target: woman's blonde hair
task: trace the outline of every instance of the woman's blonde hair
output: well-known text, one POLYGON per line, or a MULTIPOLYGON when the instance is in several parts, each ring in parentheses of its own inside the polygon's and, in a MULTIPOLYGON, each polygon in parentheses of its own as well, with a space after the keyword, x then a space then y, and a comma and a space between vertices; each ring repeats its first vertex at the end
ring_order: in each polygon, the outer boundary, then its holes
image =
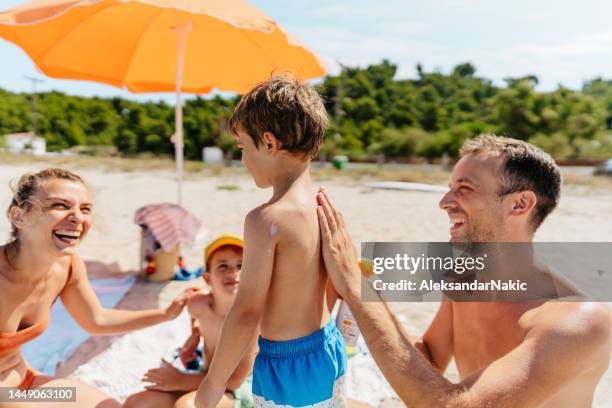
POLYGON ((7 215, 12 224, 11 237, 11 241, 17 243, 19 236, 19 232, 12 220, 11 211, 14 206, 27 212, 31 210, 34 205, 33 199, 36 193, 44 181, 56 179, 65 180, 82 183, 84 186, 85 184, 82 178, 74 173, 64 169, 56 168, 49 168, 38 172, 32 172, 24 174, 19 180, 15 186, 11 188, 13 191, 13 198, 7 210, 7 215))

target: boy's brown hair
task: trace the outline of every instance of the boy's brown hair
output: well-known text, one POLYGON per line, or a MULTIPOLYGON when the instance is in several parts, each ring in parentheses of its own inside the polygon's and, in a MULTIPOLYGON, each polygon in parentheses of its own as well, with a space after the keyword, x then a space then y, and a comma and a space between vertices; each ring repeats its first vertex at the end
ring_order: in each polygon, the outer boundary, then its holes
POLYGON ((289 76, 276 76, 255 86, 250 92, 243 96, 230 119, 229 124, 231 132, 235 134, 240 130, 246 132, 252 139, 257 148, 264 132, 269 131, 281 142, 282 149, 294 153, 303 153, 311 159, 317 155, 325 134, 328 122, 328 117, 321 97, 315 89, 301 82, 297 78, 289 76))
POLYGON ((460 156, 485 154, 483 155, 500 156, 504 160, 501 169, 501 187, 498 193, 500 197, 513 193, 528 190, 533 191, 537 197, 537 201, 531 221, 535 230, 556 207, 559 201, 561 185, 561 175, 558 167, 550 155, 533 145, 523 141, 489 134, 484 134, 475 139, 467 140, 460 149, 460 156))

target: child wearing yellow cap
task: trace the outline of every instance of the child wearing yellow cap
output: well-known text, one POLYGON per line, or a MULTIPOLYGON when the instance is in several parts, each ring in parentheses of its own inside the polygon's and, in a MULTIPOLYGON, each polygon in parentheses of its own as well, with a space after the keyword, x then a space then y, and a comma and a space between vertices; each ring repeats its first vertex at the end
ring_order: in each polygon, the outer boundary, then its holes
MULTIPOLYGON (((202 362, 197 373, 182 372, 168 362, 164 361, 162 367, 150 370, 145 374, 144 381, 151 382, 146 391, 131 396, 126 402, 126 407, 150 407, 153 402, 155 406, 182 407, 192 407, 196 388, 206 376, 208 365, 212 359, 225 317, 233 305, 239 284, 244 243, 240 237, 230 234, 223 234, 207 245, 204 251, 205 270, 202 276, 210 289, 209 293, 197 290, 190 296, 187 307, 192 319, 192 333, 180 350, 179 357, 184 366, 193 369, 193 362, 197 357, 196 351, 202 338, 204 342, 202 354, 202 362)), ((250 374, 252 370, 254 351, 245 354, 228 383, 223 406, 252 407, 250 374)))

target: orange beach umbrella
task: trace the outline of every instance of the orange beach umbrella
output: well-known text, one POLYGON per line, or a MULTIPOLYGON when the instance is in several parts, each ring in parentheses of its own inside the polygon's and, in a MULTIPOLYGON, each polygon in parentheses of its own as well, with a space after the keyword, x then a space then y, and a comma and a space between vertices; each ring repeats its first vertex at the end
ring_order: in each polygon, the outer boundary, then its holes
POLYGON ((0 37, 18 45, 27 53, 41 71, 50 77, 94 81, 120 87, 136 93, 173 91, 177 93, 175 146, 179 185, 179 204, 182 200, 181 194, 183 139, 181 92, 204 94, 214 89, 243 93, 275 72, 292 72, 303 80, 325 75, 323 65, 314 54, 291 38, 270 18, 244 0, 35 0, 0 13, 0 37))

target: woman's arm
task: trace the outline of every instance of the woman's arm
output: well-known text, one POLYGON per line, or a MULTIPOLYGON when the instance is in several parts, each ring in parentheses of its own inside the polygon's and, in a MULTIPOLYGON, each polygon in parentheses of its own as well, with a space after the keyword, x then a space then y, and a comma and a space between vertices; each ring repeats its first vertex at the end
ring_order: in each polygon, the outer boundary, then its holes
POLYGON ((187 293, 181 293, 166 309, 154 309, 135 311, 129 310, 107 309, 103 308, 91 286, 86 273, 86 267, 81 258, 75 255, 72 275, 67 285, 60 294, 62 301, 71 315, 80 326, 91 334, 102 335, 120 334, 150 326, 166 321, 171 320, 179 315, 185 305, 187 298, 187 293))

